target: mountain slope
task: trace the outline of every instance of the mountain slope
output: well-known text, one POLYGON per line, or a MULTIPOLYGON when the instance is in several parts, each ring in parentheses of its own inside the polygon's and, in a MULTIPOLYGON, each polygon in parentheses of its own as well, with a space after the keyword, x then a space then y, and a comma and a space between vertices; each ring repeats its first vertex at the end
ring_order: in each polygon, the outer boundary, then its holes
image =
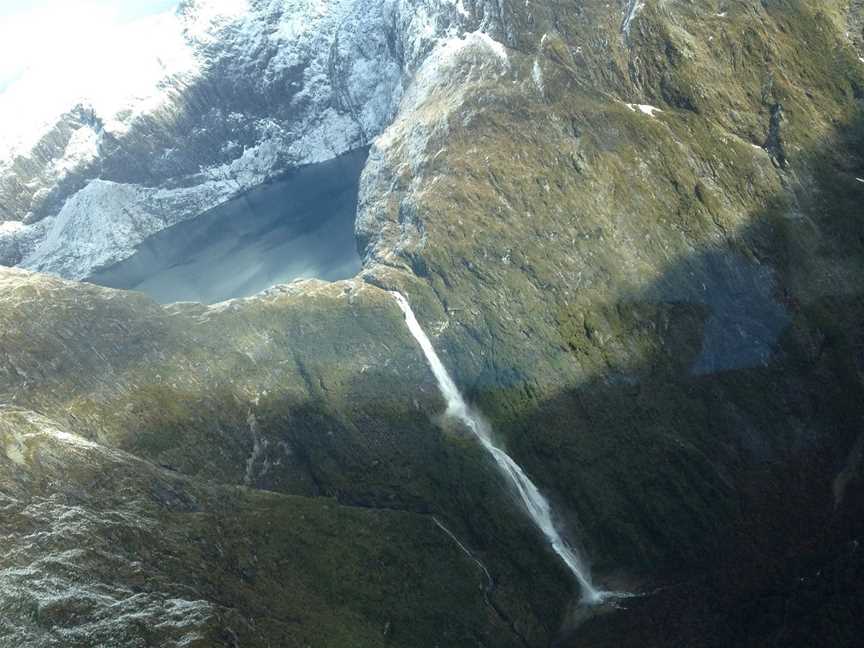
POLYGON ((52 421, 21 409, 4 408, 0 413, 3 518, 0 526, 9 549, 0 560, 0 646, 182 645, 187 646, 279 645, 378 646, 385 642, 445 642, 449 645, 475 645, 476 640, 501 645, 517 645, 505 625, 487 610, 482 591, 483 575, 429 516, 341 507, 332 500, 300 498, 201 483, 60 430, 52 421))
MULTIPOLYGON (((423 524, 439 545, 458 592, 451 596, 435 578, 417 597, 439 621, 404 629, 380 611, 394 608, 405 620, 417 613, 394 571, 380 575, 389 599, 361 584, 338 596, 324 579, 308 585, 308 600, 323 600, 321 619, 332 617, 336 634, 361 610, 356 640, 327 634, 324 645, 358 645, 367 628, 382 627, 370 645, 550 645, 792 645, 854 645, 860 612, 861 460, 864 383, 864 240, 859 205, 864 192, 860 3, 794 1, 586 2, 396 4, 389 29, 401 45, 398 105, 374 139, 360 185, 357 233, 365 270, 346 283, 301 282, 226 304, 157 306, 146 298, 9 269, 0 271, 0 401, 13 405, 5 438, 20 437, 37 411, 41 427, 69 431, 122 461, 141 483, 161 483, 166 469, 188 488, 238 493, 252 507, 301 507, 321 523, 286 541, 285 552, 312 544, 307 560, 369 575, 378 569, 352 555, 332 557, 330 512, 348 528, 369 528, 372 555, 404 533, 406 544, 390 548, 426 570, 423 524), (405 293, 457 382, 489 419, 501 443, 550 498, 568 537, 585 551, 598 584, 642 594, 620 610, 573 610, 578 590, 470 436, 447 419, 433 379, 385 288, 405 293), (447 617, 469 629, 457 637, 443 635, 447 617), (359 605, 333 618, 342 595, 359 605)), ((191 600, 211 601, 243 582, 242 569, 212 587, 190 571, 191 600)), ((6 440, 6 466, 25 483, 34 470, 6 440)), ((164 538, 165 551, 187 551, 185 537, 164 538)), ((279 629, 268 629, 251 642, 277 641, 279 629)), ((258 615, 233 602, 244 622, 258 615)))
MULTIPOLYGON (((104 97, 87 95, 61 97, 45 123, 23 128, 26 115, 14 114, 5 119, 7 134, 32 133, 28 139, 16 137, 6 149, 0 172, 0 220, 8 222, 0 232, 0 260, 77 279, 87 277, 94 269, 124 259, 149 235, 196 215, 298 165, 327 160, 363 145, 384 127, 401 92, 403 51, 397 49, 393 25, 399 8, 392 1, 346 0, 329 3, 245 1, 231 3, 183 2, 176 16, 162 17, 143 44, 132 43, 163 64, 162 75, 142 75, 128 90, 104 97)), ((3 96, 6 111, 31 103, 37 88, 21 83, 3 96)), ((117 55, 135 61, 139 53, 120 51, 117 55)), ((113 77, 100 80, 110 88, 118 81, 113 77)))

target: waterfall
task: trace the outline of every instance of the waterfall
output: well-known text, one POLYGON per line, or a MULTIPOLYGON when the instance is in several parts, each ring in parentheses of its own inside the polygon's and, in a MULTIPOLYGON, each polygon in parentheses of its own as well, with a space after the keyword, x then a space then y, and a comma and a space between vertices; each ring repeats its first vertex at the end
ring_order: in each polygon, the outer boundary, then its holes
POLYGON ((645 4, 644 0, 630 0, 626 18, 625 19, 622 26, 622 31, 625 35, 629 35, 630 29, 633 22, 636 18, 641 10, 644 8, 645 4))
POLYGON ((562 538, 553 521, 550 504, 518 464, 493 442, 490 426, 481 416, 469 407, 436 352, 431 342, 417 320, 409 304, 403 295, 397 292, 390 292, 404 314, 409 330, 420 346, 437 381, 440 390, 447 403, 447 415, 461 421, 473 434, 494 460, 498 468, 514 489, 535 525, 540 529, 553 549, 573 574, 581 587, 584 601, 592 604, 601 602, 606 594, 598 590, 592 585, 588 571, 573 548, 562 538))

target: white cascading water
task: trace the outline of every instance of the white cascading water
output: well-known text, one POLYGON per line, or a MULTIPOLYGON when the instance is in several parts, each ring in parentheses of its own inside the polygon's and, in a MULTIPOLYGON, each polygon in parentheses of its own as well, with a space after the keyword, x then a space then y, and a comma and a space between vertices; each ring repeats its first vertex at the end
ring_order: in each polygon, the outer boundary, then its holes
POLYGON ((581 586, 584 602, 594 604, 601 602, 607 593, 595 589, 590 580, 588 571, 573 549, 568 545, 554 525, 549 503, 522 469, 502 450, 494 445, 488 423, 468 406, 437 354, 431 342, 417 320, 408 302, 403 295, 397 292, 390 292, 404 314, 409 330, 420 346, 438 383, 439 388, 447 403, 447 415, 457 419, 470 429, 481 444, 492 456, 501 472, 513 486, 532 520, 545 536, 553 549, 571 571, 581 586))

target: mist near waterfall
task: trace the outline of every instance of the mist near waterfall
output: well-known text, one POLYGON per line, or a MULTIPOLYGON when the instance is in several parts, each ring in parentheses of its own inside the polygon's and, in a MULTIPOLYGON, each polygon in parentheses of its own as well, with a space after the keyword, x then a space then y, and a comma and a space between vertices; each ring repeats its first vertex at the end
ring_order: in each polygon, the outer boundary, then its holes
POLYGON ((573 547, 562 537, 555 524, 550 504, 529 477, 511 457, 494 443, 489 425, 481 415, 470 408, 440 359, 430 340, 416 318, 408 301, 400 292, 390 292, 405 316, 407 327, 420 346, 438 384, 440 392, 447 402, 447 415, 460 421, 469 429, 494 460, 499 470, 506 479, 536 527, 542 532, 551 547, 568 568, 581 587, 583 602, 596 605, 609 596, 620 597, 619 593, 601 592, 592 583, 588 569, 573 547))

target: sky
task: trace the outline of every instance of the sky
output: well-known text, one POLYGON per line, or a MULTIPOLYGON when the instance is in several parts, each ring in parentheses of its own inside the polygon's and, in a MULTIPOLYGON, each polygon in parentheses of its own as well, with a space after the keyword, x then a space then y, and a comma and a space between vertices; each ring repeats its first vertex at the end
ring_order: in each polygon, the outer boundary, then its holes
POLYGON ((110 35, 123 26, 145 17, 169 11, 179 4, 178 0, 0 0, 0 93, 31 70, 53 64, 58 58, 73 55, 83 47, 91 49, 99 43, 110 41, 110 35))
MULTIPOLYGON (((105 128, 116 135, 121 134, 137 113, 154 110, 171 96, 161 83, 166 78, 178 76, 190 79, 198 72, 199 62, 184 33, 185 23, 174 16, 178 0, 0 0, 0 160, 19 151, 28 151, 58 118, 78 104, 92 108, 102 121, 105 128)), ((206 6, 219 8, 239 0, 210 0, 206 6)))

